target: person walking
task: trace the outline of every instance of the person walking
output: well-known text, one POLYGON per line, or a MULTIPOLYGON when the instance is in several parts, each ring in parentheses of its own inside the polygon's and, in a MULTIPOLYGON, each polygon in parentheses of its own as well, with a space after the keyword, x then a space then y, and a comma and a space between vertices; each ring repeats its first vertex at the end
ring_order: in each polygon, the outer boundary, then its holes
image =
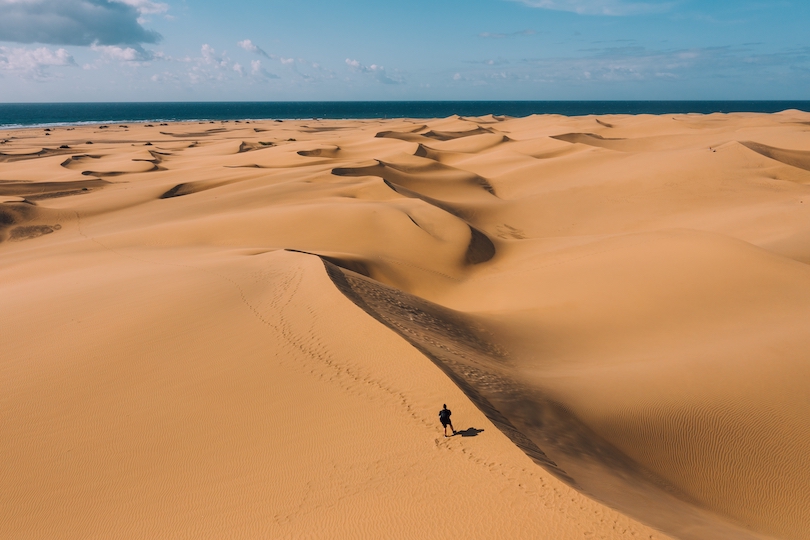
POLYGON ((452 422, 450 418, 452 412, 448 409, 446 404, 444 404, 443 409, 439 411, 439 418, 442 425, 444 429, 444 436, 447 437, 447 429, 448 425, 451 429, 454 436, 457 433, 453 427, 452 422))

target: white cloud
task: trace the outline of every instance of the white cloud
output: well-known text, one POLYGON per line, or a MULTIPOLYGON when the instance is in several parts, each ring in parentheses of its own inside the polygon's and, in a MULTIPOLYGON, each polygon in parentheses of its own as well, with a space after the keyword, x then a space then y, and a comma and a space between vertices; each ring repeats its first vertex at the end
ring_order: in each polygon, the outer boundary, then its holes
POLYGON ((352 71, 363 73, 373 74, 378 81, 384 84, 404 84, 404 79, 399 76, 389 76, 384 67, 376 64, 372 64, 367 66, 362 64, 357 60, 348 58, 344 61, 352 71))
POLYGON ((201 45, 201 56, 194 58, 184 58, 178 59, 178 62, 189 64, 186 74, 192 84, 198 84, 204 82, 224 81, 233 79, 235 73, 239 73, 239 69, 234 69, 234 65, 224 53, 219 53, 212 47, 208 44, 201 45))
MULTIPOLYGON (((328 70, 323 68, 321 64, 317 62, 311 62, 304 58, 286 57, 268 53, 249 39, 236 42, 238 46, 246 51, 263 57, 269 60, 276 61, 287 68, 297 76, 306 81, 312 81, 325 78, 332 78, 333 74, 328 70)), ((252 75, 269 79, 275 79, 280 78, 279 76, 267 71, 262 67, 260 61, 252 61, 252 75)))
POLYGON ((77 66, 76 62, 66 50, 61 48, 54 51, 44 47, 33 49, 0 47, 0 71, 6 71, 17 74, 22 77, 37 80, 44 80, 48 78, 47 68, 57 66, 77 66))
POLYGON ((263 68, 260 60, 252 60, 251 63, 251 75, 255 77, 266 79, 279 79, 279 76, 270 72, 263 68))
POLYGON ((349 59, 347 58, 345 63, 351 67, 354 70, 365 73, 384 72, 384 67, 379 65, 373 64, 366 66, 362 64, 358 61, 354 59, 349 59))
POLYGON ((90 46, 93 51, 101 53, 103 59, 110 61, 129 63, 138 63, 147 62, 153 58, 153 55, 147 51, 140 48, 135 48, 129 47, 123 48, 115 46, 100 45, 94 44, 90 46))
POLYGON ((653 0, 645 2, 640 2, 621 0, 510 0, 519 2, 529 6, 543 9, 572 12, 583 15, 595 15, 618 16, 634 15, 666 11, 675 3, 671 1, 653 0))
POLYGON ((229 59, 223 55, 217 54, 214 48, 207 44, 204 44, 201 48, 202 58, 204 63, 218 67, 227 69, 229 65, 229 59))
MULTIPOLYGON (((201 48, 201 56, 196 58, 181 58, 176 61, 190 64, 185 73, 192 84, 199 84, 205 82, 223 82, 232 81, 238 78, 250 77, 258 81, 264 81, 270 79, 278 79, 278 76, 264 69, 260 60, 254 60, 250 62, 250 72, 248 72, 247 67, 241 63, 232 61, 225 52, 220 53, 208 44, 203 44, 201 48)), ((251 44, 242 42, 237 45, 243 48, 251 44)))
POLYGON ((238 42, 237 45, 247 51, 263 56, 267 58, 271 58, 271 56, 262 49, 256 45, 249 39, 245 39, 245 40, 238 42))

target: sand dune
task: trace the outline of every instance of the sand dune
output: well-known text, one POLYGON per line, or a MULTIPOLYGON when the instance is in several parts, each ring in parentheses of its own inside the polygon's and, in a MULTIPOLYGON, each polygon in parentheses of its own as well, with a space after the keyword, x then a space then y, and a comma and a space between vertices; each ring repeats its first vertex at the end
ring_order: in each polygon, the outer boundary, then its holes
POLYGON ((334 538, 566 538, 810 539, 810 370, 806 359, 810 341, 810 114, 787 110, 779 114, 483 118, 201 123, 62 128, 13 130, 0 134, 0 291, 3 303, 0 409, 0 538, 334 538), (446 402, 461 435, 444 439, 435 415, 446 402))

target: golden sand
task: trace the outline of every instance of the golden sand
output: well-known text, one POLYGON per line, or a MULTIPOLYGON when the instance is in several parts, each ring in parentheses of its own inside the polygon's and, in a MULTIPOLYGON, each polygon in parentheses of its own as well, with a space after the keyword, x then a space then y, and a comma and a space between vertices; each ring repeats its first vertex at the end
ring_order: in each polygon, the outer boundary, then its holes
POLYGON ((810 539, 810 114, 788 110, 778 114, 500 118, 140 124, 0 131, 0 538, 568 538, 810 539), (460 435, 444 439, 436 413, 447 402, 460 435))

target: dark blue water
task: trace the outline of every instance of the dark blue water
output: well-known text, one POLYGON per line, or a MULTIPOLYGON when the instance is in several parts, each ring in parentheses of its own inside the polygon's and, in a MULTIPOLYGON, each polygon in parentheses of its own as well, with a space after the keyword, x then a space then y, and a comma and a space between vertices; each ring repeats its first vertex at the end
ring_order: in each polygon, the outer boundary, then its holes
POLYGON ((462 116, 479 116, 490 114, 520 117, 536 114, 559 114, 569 116, 596 114, 635 114, 759 112, 770 113, 791 109, 810 111, 810 101, 432 101, 410 101, 376 102, 197 102, 137 103, 74 103, 0 104, 0 128, 49 125, 118 122, 265 119, 301 119, 318 118, 341 119, 372 118, 440 118, 456 114, 462 116))

